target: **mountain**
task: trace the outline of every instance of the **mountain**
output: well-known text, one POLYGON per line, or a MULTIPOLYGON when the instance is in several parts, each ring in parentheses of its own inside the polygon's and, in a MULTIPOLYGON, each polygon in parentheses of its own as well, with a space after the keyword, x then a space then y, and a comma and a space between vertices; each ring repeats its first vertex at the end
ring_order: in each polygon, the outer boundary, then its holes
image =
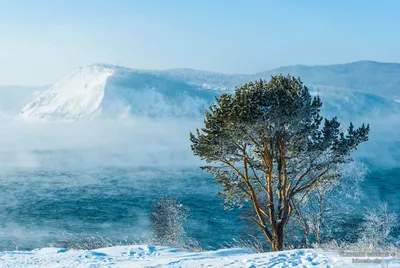
POLYGON ((337 116, 340 120, 347 121, 359 122, 363 121, 368 122, 384 118, 394 115, 400 116, 400 103, 390 99, 377 95, 368 93, 361 91, 344 88, 329 86, 320 86, 310 85, 309 87, 311 94, 320 96, 323 102, 323 107, 322 112, 325 116, 330 117, 337 116))
POLYGON ((68 119, 91 118, 100 116, 107 117, 117 117, 127 115, 137 115, 155 117, 199 117, 203 115, 205 109, 212 101, 216 93, 171 77, 155 73, 133 70, 127 68, 103 64, 94 64, 77 70, 55 84, 50 88, 25 106, 19 114, 24 118, 45 118, 68 119))
POLYGON ((359 61, 354 63, 320 66, 309 66, 299 65, 279 68, 254 75, 253 78, 267 78, 273 75, 281 73, 284 74, 290 74, 296 76, 300 76, 305 83, 309 84, 330 86, 335 87, 348 88, 386 97, 392 99, 400 99, 400 63, 385 63, 370 61, 359 61))
POLYGON ((350 89, 351 90, 356 90, 400 101, 400 63, 385 63, 370 61, 359 61, 351 63, 332 65, 311 66, 299 65, 282 67, 271 70, 249 75, 237 74, 239 75, 232 75, 189 69, 175 69, 163 71, 154 71, 154 73, 162 74, 179 80, 183 80, 195 85, 225 90, 232 90, 236 87, 246 82, 261 79, 269 79, 271 75, 284 74, 290 74, 296 77, 300 76, 307 85, 316 85, 350 89))
POLYGON ((209 106, 215 97, 226 91, 230 91, 248 81, 259 79, 267 79, 271 75, 281 73, 289 73, 296 76, 300 75, 313 93, 321 96, 324 103, 324 113, 327 117, 336 115, 347 120, 368 119, 395 114, 400 114, 400 103, 393 101, 396 95, 396 85, 400 83, 397 72, 400 74, 400 64, 389 64, 364 61, 340 65, 308 67, 304 66, 284 67, 267 72, 251 75, 230 75, 190 69, 175 69, 162 71, 146 70, 134 70, 122 67, 104 64, 96 64, 80 68, 64 78, 30 102, 22 109, 20 116, 24 118, 39 118, 66 119, 75 120, 80 118, 107 117, 117 117, 133 115, 156 117, 180 117, 203 118, 205 109, 209 106))
POLYGON ((165 76, 174 79, 187 82, 187 83, 201 87, 205 89, 209 89, 220 90, 224 91, 227 90, 232 90, 236 87, 251 80, 251 76, 247 75, 240 74, 232 75, 213 72, 206 71, 202 71, 191 69, 175 69, 160 71, 152 71, 152 73, 165 76))

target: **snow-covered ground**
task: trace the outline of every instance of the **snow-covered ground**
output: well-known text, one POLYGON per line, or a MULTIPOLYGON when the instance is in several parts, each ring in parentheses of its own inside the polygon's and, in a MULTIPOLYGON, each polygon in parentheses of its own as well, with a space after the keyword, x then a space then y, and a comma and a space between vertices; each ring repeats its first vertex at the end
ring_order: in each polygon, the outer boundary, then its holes
MULTIPOLYGON (((71 250, 52 248, 46 248, 30 251, 12 251, 0 253, 0 267, 89 267, 93 268, 98 267, 400 267, 400 262, 397 262, 393 259, 385 259, 384 261, 387 265, 380 263, 353 263, 351 257, 344 258, 340 257, 338 253, 320 252, 309 249, 267 253, 254 254, 247 250, 241 249, 225 249, 216 251, 200 252, 184 252, 178 249, 143 245, 136 245, 134 246, 121 246, 88 251, 84 250, 71 250)), ((377 259, 371 257, 370 260, 377 259)))

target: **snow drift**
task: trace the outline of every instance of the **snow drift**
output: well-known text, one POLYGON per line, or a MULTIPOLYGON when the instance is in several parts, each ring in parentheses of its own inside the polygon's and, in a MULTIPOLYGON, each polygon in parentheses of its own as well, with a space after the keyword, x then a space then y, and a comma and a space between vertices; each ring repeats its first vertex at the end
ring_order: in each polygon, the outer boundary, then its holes
POLYGON ((94 250, 73 250, 53 248, 46 248, 30 251, 18 251, 2 252, 0 255, 0 264, 9 267, 129 267, 247 267, 251 268, 260 267, 339 267, 343 268, 352 267, 362 267, 367 268, 372 267, 400 267, 399 262, 394 258, 371 257, 365 258, 359 263, 353 262, 351 257, 340 257, 338 253, 333 253, 317 251, 310 249, 303 249, 279 252, 261 253, 255 254, 247 250, 238 248, 224 249, 216 251, 196 252, 184 252, 176 248, 160 247, 148 245, 133 245, 131 246, 122 246, 106 248, 94 250))

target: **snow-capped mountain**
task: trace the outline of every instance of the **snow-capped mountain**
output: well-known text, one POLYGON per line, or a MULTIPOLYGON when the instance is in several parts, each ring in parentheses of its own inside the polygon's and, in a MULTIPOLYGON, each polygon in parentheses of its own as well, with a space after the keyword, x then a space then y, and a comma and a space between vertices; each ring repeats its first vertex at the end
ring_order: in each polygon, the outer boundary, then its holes
POLYGON ((197 117, 203 114, 204 110, 212 100, 216 93, 188 83, 166 76, 154 73, 133 70, 116 66, 101 64, 96 64, 80 68, 58 82, 24 107, 19 115, 25 118, 38 118, 67 119, 90 118, 101 116, 112 117, 127 115, 141 115, 153 117, 179 117, 183 116, 192 117, 197 117))
POLYGON ((100 105, 104 97, 104 90, 108 77, 114 74, 115 70, 108 68, 101 68, 97 66, 92 66, 88 68, 82 68, 74 72, 55 84, 49 89, 43 93, 24 107, 21 114, 24 117, 37 117, 42 118, 50 116, 54 116, 68 118, 74 118, 86 116, 91 116, 99 112, 100 105))
MULTIPOLYGON (((304 74, 303 80, 314 94, 319 94, 324 102, 324 114, 350 120, 400 114, 400 104, 389 97, 382 96, 382 91, 377 90, 373 94, 370 86, 365 91, 357 89, 365 84, 360 77, 360 67, 364 72, 377 69, 381 73, 385 73, 385 78, 390 75, 385 64, 380 64, 369 62, 360 62, 347 65, 306 67, 302 66, 287 67, 253 75, 231 75, 188 69, 177 69, 161 71, 136 70, 105 64, 97 64, 80 68, 64 78, 30 102, 22 109, 20 116, 24 118, 78 119, 82 118, 131 116, 129 115, 157 117, 180 117, 203 118, 205 109, 211 104, 215 96, 234 89, 244 83, 258 79, 268 79, 271 74, 282 73, 289 73, 293 75, 304 74), (347 71, 344 78, 340 80, 344 86, 339 86, 332 77, 340 78, 343 67, 347 71), (325 76, 326 80, 314 74, 315 73, 325 76)), ((374 88, 386 88, 386 93, 391 92, 391 97, 395 96, 394 84, 389 88, 386 80, 379 82, 379 76, 373 82, 374 88)))

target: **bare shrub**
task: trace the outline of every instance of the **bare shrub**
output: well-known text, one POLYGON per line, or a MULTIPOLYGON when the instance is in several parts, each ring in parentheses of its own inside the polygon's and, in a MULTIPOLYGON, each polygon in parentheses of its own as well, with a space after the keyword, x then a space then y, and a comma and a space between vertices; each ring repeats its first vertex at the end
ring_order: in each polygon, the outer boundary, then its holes
POLYGON ((398 215, 394 212, 389 210, 387 203, 381 203, 375 208, 369 209, 364 216, 364 220, 360 227, 360 235, 357 243, 368 245, 371 249, 375 250, 381 248, 385 249, 389 247, 396 246, 394 243, 399 240, 392 236, 396 228, 399 228, 399 219, 398 215))
POLYGON ((162 197, 154 202, 151 216, 154 234, 154 239, 153 243, 157 245, 177 247, 186 250, 199 251, 201 250, 201 246, 199 242, 193 238, 187 236, 185 229, 189 213, 189 209, 182 203, 172 198, 166 197, 162 197))
POLYGON ((353 243, 349 243, 346 241, 333 240, 328 243, 323 244, 322 247, 325 250, 333 250, 335 251, 364 253, 366 257, 374 254, 381 253, 398 256, 400 255, 400 249, 399 238, 394 236, 394 231, 400 227, 398 215, 394 212, 389 210, 387 203, 381 203, 377 206, 369 210, 364 214, 363 221, 358 230, 358 237, 357 241, 353 243))
POLYGON ((352 204, 358 203, 363 196, 360 185, 369 171, 365 165, 357 162, 352 162, 343 164, 337 166, 335 174, 328 177, 320 183, 311 188, 308 196, 299 200, 298 205, 293 207, 293 214, 290 222, 287 227, 285 235, 288 249, 318 247, 319 244, 326 243, 336 237, 340 232, 337 227, 345 224, 350 215, 354 214, 354 208, 352 204), (329 183, 324 182, 329 179, 329 183))

